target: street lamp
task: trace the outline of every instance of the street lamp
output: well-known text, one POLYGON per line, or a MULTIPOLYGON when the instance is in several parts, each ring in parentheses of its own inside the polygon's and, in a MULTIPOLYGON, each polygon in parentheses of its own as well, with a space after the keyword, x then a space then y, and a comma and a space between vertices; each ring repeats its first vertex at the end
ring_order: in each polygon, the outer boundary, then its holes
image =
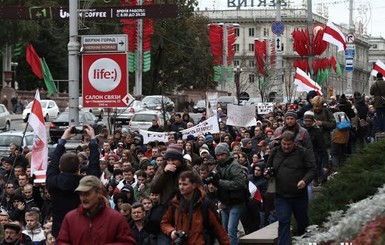
POLYGON ((234 80, 236 87, 236 94, 238 102, 238 106, 240 102, 240 100, 239 102, 240 94, 240 75, 242 71, 242 69, 238 64, 237 66, 233 68, 234 76, 234 80))

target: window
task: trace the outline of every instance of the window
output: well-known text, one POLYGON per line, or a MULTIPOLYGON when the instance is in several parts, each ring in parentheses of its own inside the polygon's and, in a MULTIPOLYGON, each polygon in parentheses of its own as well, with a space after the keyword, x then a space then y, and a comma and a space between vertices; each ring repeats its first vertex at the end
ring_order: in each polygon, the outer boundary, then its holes
POLYGON ((377 49, 378 48, 377 44, 373 44, 372 47, 373 49, 377 49))
POLYGON ((269 29, 267 28, 263 28, 263 36, 265 37, 269 36, 269 29))
POLYGON ((238 38, 240 34, 239 28, 235 28, 235 33, 238 38))
POLYGON ((253 60, 249 60, 249 67, 253 67, 251 68, 255 67, 255 61, 253 60))
POLYGON ((249 44, 248 47, 248 51, 253 52, 254 52, 254 44, 249 44))
POLYGON ((234 60, 234 67, 239 66, 240 66, 240 61, 238 60, 234 60))
POLYGON ((234 44, 235 50, 235 52, 239 52, 239 44, 234 44))
POLYGON ((249 35, 250 37, 254 37, 254 28, 249 28, 249 35))
POLYGON ((250 83, 254 83, 255 79, 255 75, 253 74, 249 74, 249 81, 250 83))

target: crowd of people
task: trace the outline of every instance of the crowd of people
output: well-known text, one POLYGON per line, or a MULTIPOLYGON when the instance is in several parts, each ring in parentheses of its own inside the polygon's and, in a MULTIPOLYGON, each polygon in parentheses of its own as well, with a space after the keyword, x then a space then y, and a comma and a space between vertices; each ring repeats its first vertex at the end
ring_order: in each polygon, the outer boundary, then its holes
MULTIPOLYGON (((326 100, 314 91, 308 92, 306 100, 297 99, 294 103, 276 105, 273 111, 257 116, 257 123, 250 127, 237 127, 226 124, 226 114, 219 109, 217 116, 220 132, 184 136, 180 131, 208 119, 205 112, 199 122, 194 122, 187 111, 182 114, 174 113, 167 125, 158 125, 156 120, 148 131, 167 132, 168 142, 153 141, 144 143, 143 135, 116 124, 113 134, 104 128, 97 136, 91 126, 84 127, 87 143, 78 148, 76 153, 66 152, 65 144, 73 135, 70 127, 66 129, 49 159, 45 182, 37 181, 36 176, 30 174, 30 153, 11 143, 9 157, 1 159, 0 178, 1 191, 0 236, 3 244, 80 244, 158 244, 237 244, 241 235, 248 234, 274 222, 279 221, 279 245, 291 244, 291 215, 295 217, 298 235, 304 234, 309 223, 307 209, 312 187, 322 185, 344 164, 348 155, 374 141, 376 133, 384 131, 383 115, 379 113, 385 106, 380 100, 382 96, 374 88, 373 99, 356 92, 350 97, 343 95, 326 100), (346 120, 340 117, 350 119, 348 127, 343 127, 339 124, 346 120)), ((383 82, 378 75, 379 83, 383 82)))

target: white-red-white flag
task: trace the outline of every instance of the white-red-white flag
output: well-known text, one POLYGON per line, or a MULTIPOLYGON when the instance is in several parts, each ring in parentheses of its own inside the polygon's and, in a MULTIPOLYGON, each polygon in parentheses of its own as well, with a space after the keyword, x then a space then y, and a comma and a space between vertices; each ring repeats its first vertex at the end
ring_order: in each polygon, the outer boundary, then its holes
POLYGON ((338 47, 338 51, 341 51, 346 50, 346 44, 345 37, 341 31, 335 26, 333 22, 329 21, 328 21, 326 26, 324 30, 323 38, 321 38, 325 41, 337 46, 338 47))
POLYGON ((315 91, 320 95, 323 95, 320 85, 318 84, 307 75, 304 71, 297 67, 296 69, 296 73, 294 77, 294 84, 297 85, 297 89, 296 90, 300 92, 309 92, 314 90, 315 91))
POLYGON ((377 60, 373 67, 373 70, 371 71, 371 75, 376 77, 378 72, 379 73, 380 73, 385 76, 385 65, 382 61, 378 60, 377 60))
MULTIPOLYGON (((31 111, 29 118, 29 123, 34 131, 34 139, 32 151, 31 164, 31 175, 37 171, 41 171, 47 170, 48 150, 47 134, 46 130, 45 123, 43 115, 42 108, 40 101, 40 95, 37 89, 35 96, 31 111)), ((43 175, 39 172, 39 175, 43 175)))

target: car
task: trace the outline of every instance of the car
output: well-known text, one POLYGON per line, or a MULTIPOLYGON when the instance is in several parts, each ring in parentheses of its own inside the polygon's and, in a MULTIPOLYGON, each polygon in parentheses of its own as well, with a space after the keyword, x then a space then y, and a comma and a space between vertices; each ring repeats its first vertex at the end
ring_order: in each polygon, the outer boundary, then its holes
POLYGON ((155 110, 144 110, 146 111, 141 111, 134 114, 129 124, 129 127, 131 131, 135 131, 140 129, 144 130, 148 130, 152 125, 152 120, 157 120, 159 125, 162 126, 164 125, 164 122, 170 119, 170 114, 167 112, 165 112, 165 117, 162 115, 164 114, 159 111, 155 110))
POLYGON ((10 114, 5 105, 1 104, 0 105, 0 129, 2 129, 4 131, 9 131, 11 127, 11 121, 10 114))
POLYGON ((175 106, 174 102, 168 97, 167 96, 157 95, 150 95, 152 96, 147 96, 143 98, 142 103, 144 107, 150 110, 162 110, 163 107, 165 111, 169 111, 169 112, 174 110, 175 106))
POLYGON ((194 105, 193 111, 194 113, 201 112, 205 112, 206 110, 206 101, 204 100, 200 100, 195 104, 197 105, 194 105))
MULTIPOLYGON (((64 112, 60 114, 58 118, 51 123, 49 127, 49 133, 51 141, 52 142, 57 143, 58 141, 61 137, 65 130, 69 125, 69 112, 64 112)), ((76 127, 82 129, 83 124, 88 124, 93 127, 94 131, 95 131, 95 135, 99 134, 104 127, 106 127, 106 125, 98 118, 90 112, 79 111, 79 125, 76 127)))
POLYGON ((229 104, 238 105, 238 101, 236 97, 237 96, 219 96, 217 100, 217 108, 221 108, 224 113, 227 113, 227 105, 229 104))
POLYGON ((3 157, 8 157, 10 154, 10 150, 9 146, 11 143, 15 143, 17 145, 22 147, 23 149, 26 145, 31 152, 34 140, 34 133, 31 131, 26 131, 24 136, 24 131, 19 131, 11 130, 6 132, 0 133, 0 156, 3 157))
MULTIPOLYGON (((93 108, 83 107, 83 98, 81 97, 79 97, 79 109, 80 111, 89 112, 93 113, 95 116, 101 119, 103 119, 104 113, 104 108, 93 108)), ((65 111, 69 111, 69 107, 67 106, 65 109, 65 111)))
MULTIPOLYGON (((40 100, 40 101, 42 108, 43 116, 46 122, 52 119, 56 119, 60 113, 60 109, 59 108, 54 100, 40 100)), ((31 101, 26 107, 23 112, 22 117, 22 118, 24 122, 27 122, 29 118, 29 116, 31 112, 33 101, 31 101)))
POLYGON ((145 109, 143 106, 142 102, 137 100, 135 100, 127 107, 114 108, 113 113, 110 120, 111 120, 111 124, 117 123, 128 124, 135 113, 141 111, 145 109))

